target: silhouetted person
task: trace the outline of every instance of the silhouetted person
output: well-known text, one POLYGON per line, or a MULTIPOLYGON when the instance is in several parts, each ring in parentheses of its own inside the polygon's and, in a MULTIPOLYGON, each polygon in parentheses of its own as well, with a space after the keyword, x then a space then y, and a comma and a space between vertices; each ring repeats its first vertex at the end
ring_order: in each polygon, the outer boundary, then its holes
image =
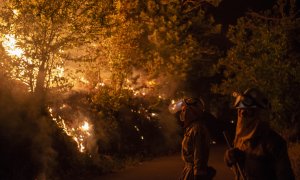
POLYGON ((230 167, 234 166, 234 168, 240 167, 241 172, 236 170, 236 179, 257 180, 293 180, 295 179, 292 171, 290 161, 288 155, 286 142, 280 135, 270 128, 267 123, 268 111, 270 106, 268 101, 261 91, 255 88, 247 89, 243 94, 236 95, 236 100, 234 105, 237 110, 238 117, 234 142, 234 147, 226 151, 224 157, 225 163, 230 167))
POLYGON ((184 129, 184 137, 182 141, 182 147, 181 154, 182 158, 185 163, 185 166, 182 172, 180 179, 183 180, 208 180, 212 179, 216 172, 213 168, 208 166, 210 140, 210 136, 207 128, 205 125, 204 115, 204 105, 203 101, 197 98, 186 98, 174 104, 173 108, 181 110, 180 115, 180 119, 183 123, 184 129))

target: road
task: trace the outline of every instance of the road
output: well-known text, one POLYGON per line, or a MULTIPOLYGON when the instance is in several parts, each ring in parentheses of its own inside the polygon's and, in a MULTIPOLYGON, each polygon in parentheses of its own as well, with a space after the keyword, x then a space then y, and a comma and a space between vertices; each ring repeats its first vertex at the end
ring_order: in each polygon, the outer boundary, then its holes
MULTIPOLYGON (((154 160, 139 163, 137 166, 127 168, 119 172, 114 173, 99 177, 93 180, 177 180, 180 174, 183 167, 183 163, 181 159, 179 154, 176 155, 163 157, 152 159, 154 160)), ((227 146, 221 145, 213 145, 211 149, 211 153, 209 161, 209 165, 214 167, 218 171, 214 179, 215 180, 233 180, 234 176, 233 172, 225 166, 223 159, 223 155, 227 146)))

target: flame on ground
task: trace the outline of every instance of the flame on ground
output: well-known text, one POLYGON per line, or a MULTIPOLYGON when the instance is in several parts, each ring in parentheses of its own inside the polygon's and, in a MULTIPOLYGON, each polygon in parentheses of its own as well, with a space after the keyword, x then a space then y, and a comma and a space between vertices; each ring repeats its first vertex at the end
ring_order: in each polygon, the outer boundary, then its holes
MULTIPOLYGON (((86 144, 87 144, 92 134, 92 125, 86 120, 83 121, 76 124, 66 124, 65 120, 60 116, 54 115, 53 110, 51 107, 48 107, 48 111, 53 121, 55 121, 58 126, 59 127, 69 136, 77 143, 78 150, 83 153, 84 152, 88 151, 87 150, 86 144)), ((63 104, 62 108, 64 106, 63 104)))

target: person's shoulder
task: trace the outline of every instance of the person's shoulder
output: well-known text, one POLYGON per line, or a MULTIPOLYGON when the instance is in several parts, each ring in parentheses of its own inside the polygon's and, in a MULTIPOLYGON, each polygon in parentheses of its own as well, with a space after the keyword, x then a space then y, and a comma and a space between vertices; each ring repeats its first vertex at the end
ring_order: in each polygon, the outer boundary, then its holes
POLYGON ((273 129, 271 127, 268 123, 264 122, 261 122, 258 127, 258 132, 260 133, 258 133, 261 138, 268 142, 285 142, 285 141, 281 135, 273 129))
POLYGON ((272 129, 270 128, 269 128, 266 133, 265 139, 265 143, 266 147, 270 153, 271 152, 274 156, 276 156, 282 153, 280 152, 286 151, 287 147, 286 142, 282 136, 278 133, 272 129))
POLYGON ((281 144, 282 145, 286 144, 286 142, 282 136, 274 130, 270 128, 269 129, 267 135, 268 138, 270 142, 277 144, 281 144))

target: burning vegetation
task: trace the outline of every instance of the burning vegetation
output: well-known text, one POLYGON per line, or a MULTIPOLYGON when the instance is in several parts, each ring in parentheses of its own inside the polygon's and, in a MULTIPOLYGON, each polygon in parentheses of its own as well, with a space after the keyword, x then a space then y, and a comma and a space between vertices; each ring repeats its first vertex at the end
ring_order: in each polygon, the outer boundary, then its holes
POLYGON ((265 89, 276 89, 270 93, 274 107, 274 121, 279 126, 281 122, 275 119, 283 114, 291 121, 283 122, 290 125, 299 118, 299 64, 297 60, 299 56, 298 41, 291 38, 299 29, 299 19, 290 17, 280 19, 277 11, 276 18, 262 18, 253 12, 253 18, 244 17, 228 32, 234 47, 220 50, 213 39, 220 36, 221 28, 206 10, 218 5, 219 0, 209 0, 205 3, 201 1, 184 1, 148 0, 126 1, 118 0, 106 1, 90 0, 82 1, 60 0, 29 0, 25 2, 17 0, 0 1, 0 126, 1 160, 0 178, 9 179, 63 179, 86 178, 88 174, 96 173, 101 174, 121 165, 113 161, 130 157, 142 157, 177 151, 179 144, 179 127, 175 118, 168 112, 168 106, 173 98, 181 98, 185 95, 205 95, 213 104, 210 109, 217 115, 224 113, 226 120, 231 118, 220 104, 228 107, 228 99, 214 93, 228 94, 247 85, 265 85, 265 89), (253 54, 256 58, 254 62, 248 54, 253 54), (281 83, 276 81, 284 77, 281 83), (287 57, 286 52, 291 52, 287 57))
MULTIPOLYGON (((12 143, 12 148, 16 149, 9 154, 3 153, 7 157, 2 164, 9 162, 7 174, 3 171, 2 177, 16 179, 20 177, 43 179, 53 177, 64 177, 69 178, 85 171, 94 171, 103 172, 112 162, 108 156, 122 158, 138 154, 142 157, 157 154, 175 148, 178 143, 176 121, 172 122, 171 129, 168 121, 160 122, 160 116, 168 117, 160 111, 166 101, 164 93, 158 94, 154 91, 156 84, 155 80, 147 81, 139 77, 125 80, 122 89, 116 90, 114 86, 103 82, 93 84, 82 75, 72 81, 78 90, 71 89, 61 94, 49 91, 46 102, 47 107, 41 108, 39 103, 35 99, 35 87, 30 88, 30 84, 22 81, 26 78, 26 73, 20 69, 9 79, 2 73, 1 80, 1 98, 7 98, 1 102, 1 106, 10 106, 9 111, 3 109, 1 120, 1 128, 6 129, 7 135, 2 135, 4 143, 19 136, 20 142, 12 143), (32 172, 27 169, 20 170, 24 160, 28 161, 23 167, 35 167, 32 172), (94 168, 87 170, 86 163, 90 164, 94 168), (81 163, 75 163, 78 159, 81 163), (12 126, 7 123, 12 122, 12 126), (32 158, 32 153, 36 153, 32 158)), ((2 45, 9 58, 15 58, 19 61, 25 61, 27 65, 32 63, 24 54, 23 50, 17 46, 17 41, 14 36, 8 35, 2 40, 2 45)), ((65 76, 64 69, 58 66, 52 72, 58 72, 61 78, 65 76)), ((53 73, 52 78, 57 75, 53 73)))

